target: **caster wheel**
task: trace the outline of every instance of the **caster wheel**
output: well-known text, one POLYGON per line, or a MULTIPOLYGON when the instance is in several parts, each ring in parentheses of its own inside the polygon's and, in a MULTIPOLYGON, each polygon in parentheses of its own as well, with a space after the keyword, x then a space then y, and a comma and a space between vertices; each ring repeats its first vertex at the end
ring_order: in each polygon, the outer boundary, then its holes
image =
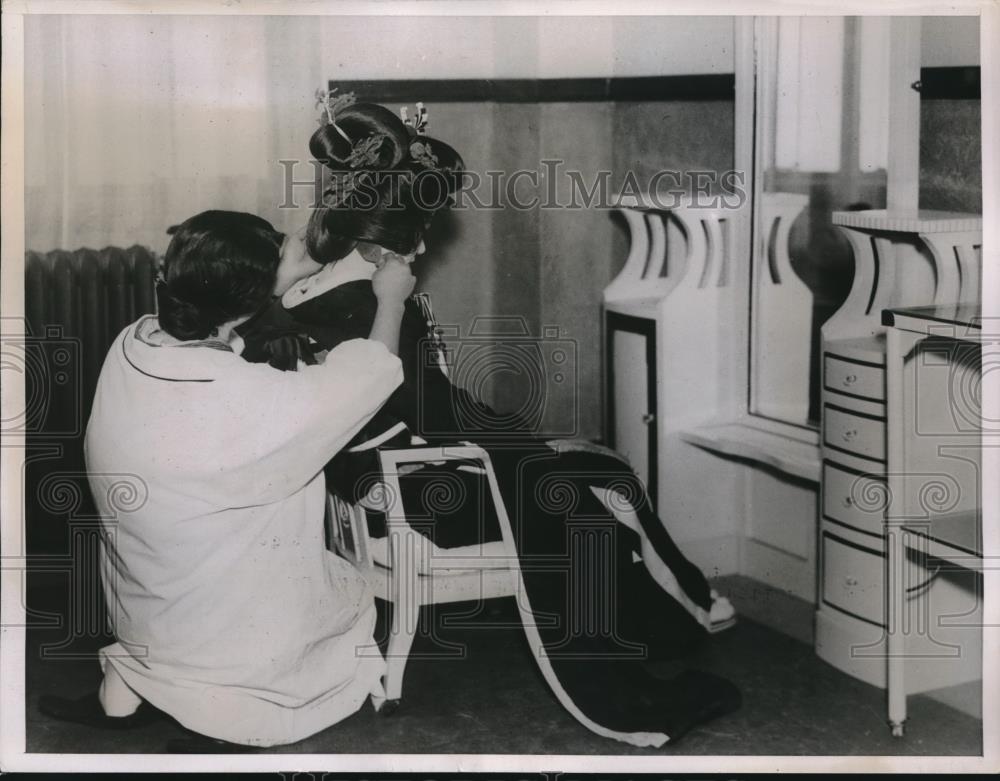
POLYGON ((891 724, 891 733, 894 738, 902 738, 904 735, 904 726, 901 722, 897 724, 891 724))
POLYGON ((394 714, 400 706, 400 699, 389 699, 391 700, 386 700, 379 711, 379 714, 384 717, 388 717, 394 714))

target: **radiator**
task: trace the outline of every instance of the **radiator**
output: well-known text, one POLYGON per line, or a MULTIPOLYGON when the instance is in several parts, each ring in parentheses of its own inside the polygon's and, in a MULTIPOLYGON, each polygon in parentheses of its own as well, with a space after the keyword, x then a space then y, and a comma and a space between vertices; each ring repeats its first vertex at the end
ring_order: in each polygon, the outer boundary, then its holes
MULTIPOLYGON (((25 286, 25 312, 30 335, 45 342, 65 339, 75 345, 73 366, 65 369, 76 373, 74 385, 79 389, 83 413, 88 412, 102 363, 112 341, 122 329, 140 316, 155 311, 154 283, 158 262, 156 256, 144 247, 134 246, 127 249, 109 247, 99 251, 83 249, 72 252, 26 253, 25 286)), ((54 377, 59 371, 59 366, 50 366, 49 376, 54 377)), ((44 423, 38 433, 46 432, 44 423)), ((46 349, 46 362, 51 357, 46 349)))
MULTIPOLYGON (((42 602, 48 611, 54 603, 65 616, 61 642, 50 643, 44 652, 51 657, 79 654, 78 640, 88 649, 112 639, 105 624, 105 611, 98 578, 98 554, 103 534, 87 483, 83 441, 99 373, 111 342, 126 325, 155 309, 154 281, 158 263, 155 255, 141 246, 127 248, 83 249, 72 252, 26 253, 25 282, 26 337, 21 355, 26 397, 24 491, 25 533, 32 566, 44 566, 47 595, 42 602)), ((28 605, 37 605, 36 580, 29 579, 28 605)))

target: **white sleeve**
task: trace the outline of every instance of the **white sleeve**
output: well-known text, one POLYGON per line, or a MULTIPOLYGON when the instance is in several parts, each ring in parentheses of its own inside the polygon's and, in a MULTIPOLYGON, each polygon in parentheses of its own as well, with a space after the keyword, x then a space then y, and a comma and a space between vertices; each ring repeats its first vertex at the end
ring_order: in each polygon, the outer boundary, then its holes
POLYGON ((305 485, 371 418, 401 383, 403 376, 401 361, 379 342, 363 339, 354 339, 341 344, 329 352, 324 363, 293 372, 281 372, 266 366, 254 366, 267 372, 255 372, 256 376, 266 379, 268 387, 263 394, 247 394, 253 399, 242 414, 248 435, 243 459, 248 476, 248 505, 282 499, 305 485))

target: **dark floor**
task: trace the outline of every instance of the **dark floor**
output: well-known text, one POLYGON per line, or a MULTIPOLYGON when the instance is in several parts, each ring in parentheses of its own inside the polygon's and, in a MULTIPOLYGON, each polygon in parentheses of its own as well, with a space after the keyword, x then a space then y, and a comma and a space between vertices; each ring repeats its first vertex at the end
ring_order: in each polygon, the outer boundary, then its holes
MULTIPOLYGON (((424 626, 434 625, 436 637, 464 648, 464 658, 419 658, 436 649, 428 637, 418 637, 406 672, 403 703, 393 716, 380 716, 368 705, 353 716, 298 744, 269 750, 278 753, 384 753, 710 755, 980 755, 982 722, 923 696, 911 696, 906 738, 892 739, 885 722, 885 692, 848 677, 817 658, 810 646, 743 617, 737 626, 711 638, 707 649, 689 665, 725 675, 743 690, 743 709, 691 731, 681 742, 658 749, 639 749, 598 737, 577 723, 558 703, 533 664, 511 600, 493 600, 487 614, 462 618, 471 606, 464 604, 424 612, 424 626), (493 625, 471 627, 487 618, 493 625)), ((44 693, 80 696, 96 689, 101 677, 93 652, 95 641, 75 643, 81 658, 42 659, 42 646, 65 636, 65 629, 29 629, 27 656, 27 748, 29 752, 116 753, 161 753, 168 739, 185 735, 178 726, 166 722, 127 732, 108 732, 53 721, 39 714, 36 702, 44 693)))

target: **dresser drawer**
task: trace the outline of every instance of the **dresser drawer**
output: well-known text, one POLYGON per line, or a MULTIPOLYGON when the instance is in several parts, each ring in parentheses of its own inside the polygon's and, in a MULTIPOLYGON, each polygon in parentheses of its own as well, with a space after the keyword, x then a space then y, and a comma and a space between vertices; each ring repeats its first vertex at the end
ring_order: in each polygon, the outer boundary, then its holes
POLYGON ((824 406, 823 431, 824 444, 872 460, 885 461, 885 419, 851 412, 828 404, 824 406))
POLYGON ((885 401, 885 376, 883 368, 852 362, 827 354, 824 359, 824 389, 877 401, 885 401))
POLYGON ((852 527, 861 531, 879 536, 883 536, 883 516, 887 494, 886 479, 845 469, 825 461, 822 468, 823 514, 826 518, 852 527))
POLYGON ((822 602, 862 620, 884 626, 884 558, 879 551, 858 545, 825 532, 822 538, 822 558, 823 566, 822 589, 822 602))

